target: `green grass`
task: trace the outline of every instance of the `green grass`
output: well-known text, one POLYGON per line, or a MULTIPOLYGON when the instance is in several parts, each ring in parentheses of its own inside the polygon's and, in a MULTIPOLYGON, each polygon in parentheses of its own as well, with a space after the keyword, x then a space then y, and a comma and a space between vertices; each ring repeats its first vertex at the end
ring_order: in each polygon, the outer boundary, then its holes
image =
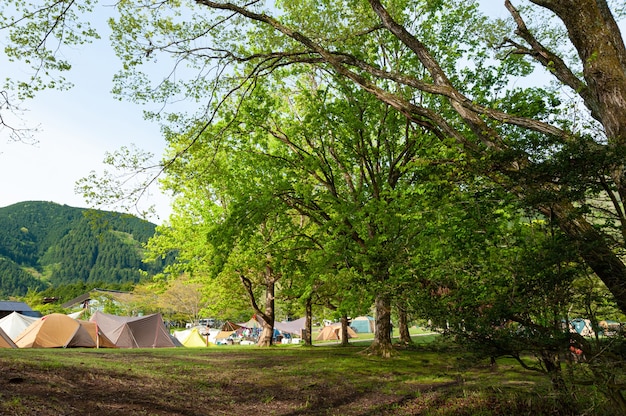
POLYGON ((367 343, 356 343, 346 347, 331 345, 309 347, 289 345, 273 348, 229 346, 194 348, 123 350, 119 349, 48 349, 0 350, 0 414, 15 415, 194 415, 217 414, 276 415, 438 415, 559 414, 559 403, 549 395, 549 380, 536 373, 525 371, 511 360, 501 360, 496 368, 489 367, 488 360, 478 360, 457 350, 426 343, 425 337, 415 337, 425 342, 410 350, 401 350, 390 360, 364 354, 367 343))

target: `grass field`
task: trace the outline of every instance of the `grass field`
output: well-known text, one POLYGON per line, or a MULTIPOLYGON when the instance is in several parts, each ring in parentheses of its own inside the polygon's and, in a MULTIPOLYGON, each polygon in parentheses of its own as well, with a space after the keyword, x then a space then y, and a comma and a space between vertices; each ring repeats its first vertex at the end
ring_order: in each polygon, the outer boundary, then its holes
POLYGON ((292 345, 269 348, 230 346, 203 348, 147 349, 130 350, 114 349, 46 349, 0 350, 0 415, 299 415, 485 415, 560 414, 560 405, 549 393, 548 381, 538 374, 526 371, 513 362, 504 360, 494 369, 487 361, 477 360, 468 355, 440 347, 428 336, 415 338, 420 343, 415 349, 399 351, 394 359, 382 359, 362 354, 366 344, 356 343, 348 347, 332 345, 308 347, 292 345))

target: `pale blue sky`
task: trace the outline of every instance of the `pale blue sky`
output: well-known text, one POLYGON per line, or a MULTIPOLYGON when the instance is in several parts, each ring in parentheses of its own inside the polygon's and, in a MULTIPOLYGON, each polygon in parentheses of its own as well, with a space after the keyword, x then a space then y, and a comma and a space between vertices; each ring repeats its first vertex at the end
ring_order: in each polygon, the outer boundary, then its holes
MULTIPOLYGON (((28 200, 50 201, 77 207, 88 207, 83 198, 74 191, 76 181, 88 175, 92 171, 101 172, 106 168, 101 164, 106 152, 112 152, 125 145, 133 144, 154 154, 157 161, 166 147, 157 125, 143 120, 141 107, 135 104, 117 101, 111 94, 112 78, 118 67, 118 62, 109 45, 108 35, 103 33, 102 39, 92 44, 64 51, 74 68, 65 76, 75 85, 70 91, 56 91, 52 90, 41 92, 33 99, 21 104, 27 110, 20 116, 27 126, 38 128, 33 137, 38 143, 30 144, 9 141, 6 129, 0 132, 0 177, 2 181, 2 190, 0 194, 0 207, 28 200)), ((141 202, 140 207, 155 204, 160 218, 149 218, 160 223, 169 216, 169 199, 161 195, 156 186, 141 202)), ((1 58, 4 75, 19 73, 20 67, 8 66, 1 58)), ((114 207, 102 207, 106 209, 117 209, 114 207)))

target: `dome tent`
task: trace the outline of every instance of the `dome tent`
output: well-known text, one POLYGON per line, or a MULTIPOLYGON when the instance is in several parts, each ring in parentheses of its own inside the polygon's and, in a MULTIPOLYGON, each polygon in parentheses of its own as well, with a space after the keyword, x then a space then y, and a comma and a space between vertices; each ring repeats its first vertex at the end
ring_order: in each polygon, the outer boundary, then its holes
MULTIPOLYGON (((323 327, 316 338, 316 341, 325 340, 323 341, 330 340, 341 340, 341 323, 336 323, 323 327)), ((348 338, 357 338, 358 336, 356 332, 349 326, 347 328, 348 338)))
POLYGON ((114 347, 114 345, 98 328, 95 324, 85 321, 79 321, 63 314, 54 313, 44 316, 36 321, 27 328, 16 338, 15 343, 19 348, 57 348, 80 347, 90 348, 101 347, 114 347))
POLYGON ((17 346, 9 336, 0 327, 0 348, 17 348, 17 346))
POLYGON ((351 320, 350 326, 355 332, 360 333, 375 333, 375 323, 374 318, 367 316, 359 316, 351 320))
POLYGON ((13 341, 27 328, 33 323, 39 319, 35 317, 23 315, 17 312, 12 312, 12 313, 0 319, 0 327, 13 341))

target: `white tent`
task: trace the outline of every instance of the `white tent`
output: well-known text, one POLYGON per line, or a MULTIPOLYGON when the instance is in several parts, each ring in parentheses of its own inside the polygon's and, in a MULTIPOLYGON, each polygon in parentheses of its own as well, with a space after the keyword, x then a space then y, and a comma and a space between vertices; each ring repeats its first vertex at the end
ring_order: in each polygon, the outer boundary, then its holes
POLYGON ((33 323, 39 319, 37 318, 23 315, 17 312, 12 312, 12 313, 0 319, 0 327, 13 341, 27 328, 33 323))

